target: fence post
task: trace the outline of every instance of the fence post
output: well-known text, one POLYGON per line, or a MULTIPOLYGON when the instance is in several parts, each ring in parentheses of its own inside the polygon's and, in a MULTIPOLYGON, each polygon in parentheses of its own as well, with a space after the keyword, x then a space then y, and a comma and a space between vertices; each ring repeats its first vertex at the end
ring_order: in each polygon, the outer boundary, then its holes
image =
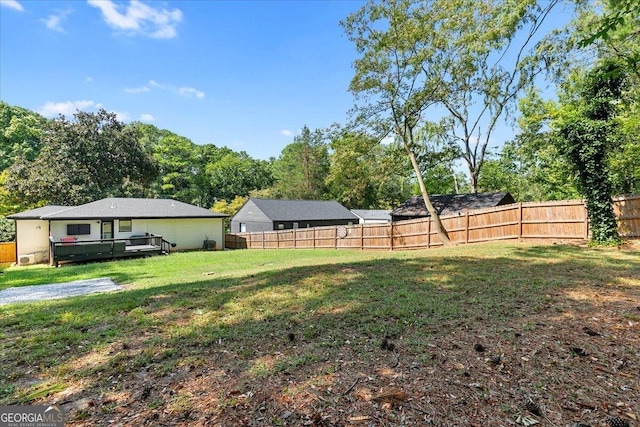
POLYGON ((584 214, 585 234, 585 240, 588 240, 589 238, 589 226, 588 213, 586 203, 586 199, 584 202, 583 200, 584 214))
POLYGON ((393 251, 394 249, 394 233, 395 229, 394 224, 395 223, 391 222, 390 231, 390 250, 393 251))
POLYGON ((361 250, 364 250, 364 223, 360 223, 360 227, 361 241, 361 250))
POLYGON ((430 248, 431 238, 430 239, 431 231, 431 217, 428 217, 427 222, 427 248, 430 248))
POLYGON ((466 218, 465 233, 465 244, 468 244, 469 242, 469 210, 467 209, 465 214, 466 218))
POLYGON ((520 202, 518 208, 519 212, 518 216, 519 216, 518 222, 519 227, 519 231, 518 236, 519 236, 519 240, 522 240, 523 236, 523 206, 522 202, 520 202))

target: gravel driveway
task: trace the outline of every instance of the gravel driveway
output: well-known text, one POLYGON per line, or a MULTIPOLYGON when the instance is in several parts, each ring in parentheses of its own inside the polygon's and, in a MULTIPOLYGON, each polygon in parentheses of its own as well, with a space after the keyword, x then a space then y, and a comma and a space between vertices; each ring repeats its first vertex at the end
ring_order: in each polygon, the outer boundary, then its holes
POLYGON ((123 286, 117 285, 111 278, 95 278, 97 279, 80 280, 71 282, 10 288, 0 291, 0 305, 13 303, 28 302, 63 298, 94 293, 107 292, 122 290, 123 286))

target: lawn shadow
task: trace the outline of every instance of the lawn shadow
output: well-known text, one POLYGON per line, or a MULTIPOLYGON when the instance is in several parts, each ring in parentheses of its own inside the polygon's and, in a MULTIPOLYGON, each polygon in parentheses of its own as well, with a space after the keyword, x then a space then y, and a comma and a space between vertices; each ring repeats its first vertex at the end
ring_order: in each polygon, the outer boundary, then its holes
MULTIPOLYGON (((129 406, 146 417, 182 417, 184 422, 205 418, 241 424, 242 419, 260 416, 289 425, 307 422, 317 410, 338 418, 331 406, 362 407, 366 393, 373 394, 391 384, 418 393, 410 387, 434 387, 414 378, 426 378, 436 369, 456 390, 455 379, 467 372, 466 384, 481 380, 481 362, 473 346, 479 342, 514 363, 509 382, 531 380, 550 360, 540 358, 527 373, 517 361, 539 347, 541 352, 560 352, 570 347, 556 331, 565 330, 574 322, 582 324, 605 305, 612 315, 611 329, 632 313, 640 295, 640 269, 637 252, 619 258, 607 257, 604 251, 562 246, 516 247, 510 256, 479 258, 468 256, 430 256, 425 252, 403 259, 384 259, 293 268, 230 278, 216 278, 109 294, 99 294, 16 307, 0 319, 7 362, 0 370, 0 380, 20 384, 0 397, 0 403, 16 403, 26 392, 20 388, 33 378, 82 384, 82 389, 68 388, 64 401, 94 400, 94 406, 70 409, 101 424, 98 407, 107 399, 116 399, 119 406, 129 406), (364 383, 357 392, 347 393, 348 388, 360 379, 364 383), (537 333, 547 337, 542 345, 531 340, 537 333), (600 291, 600 301, 587 297, 600 291)), ((434 411, 433 417, 467 416, 466 408, 434 411)), ((622 352, 629 341, 624 341, 615 349, 622 352)), ((573 345, 587 347, 581 340, 573 345)), ((107 411, 117 416, 116 408, 107 411)))

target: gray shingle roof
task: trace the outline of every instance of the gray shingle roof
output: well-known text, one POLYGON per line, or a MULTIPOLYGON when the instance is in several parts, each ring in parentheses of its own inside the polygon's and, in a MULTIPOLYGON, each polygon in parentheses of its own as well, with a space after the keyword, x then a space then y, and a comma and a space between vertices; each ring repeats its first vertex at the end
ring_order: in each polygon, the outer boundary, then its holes
MULTIPOLYGON (((476 193, 460 194, 438 195, 431 195, 428 197, 440 215, 444 215, 455 214, 463 211, 497 206, 516 202, 508 192, 500 192, 498 193, 476 193)), ((431 216, 426 209, 422 196, 413 196, 397 208, 391 211, 392 217, 407 217, 414 218, 431 216)))
POLYGON ((10 215, 6 218, 13 219, 41 219, 42 216, 51 214, 70 209, 73 207, 60 206, 50 205, 10 215))
MULTIPOLYGON (((78 206, 56 210, 52 209, 40 213, 40 218, 50 220, 87 219, 144 218, 148 219, 157 218, 210 218, 227 217, 228 215, 215 212, 189 204, 169 199, 118 198, 107 198, 78 206)), ((14 215, 14 219, 26 219, 23 215, 31 212, 32 218, 34 210, 14 215)))
POLYGON ((291 200, 257 199, 253 198, 251 199, 262 212, 273 221, 325 220, 357 220, 358 218, 346 208, 336 201, 291 200))

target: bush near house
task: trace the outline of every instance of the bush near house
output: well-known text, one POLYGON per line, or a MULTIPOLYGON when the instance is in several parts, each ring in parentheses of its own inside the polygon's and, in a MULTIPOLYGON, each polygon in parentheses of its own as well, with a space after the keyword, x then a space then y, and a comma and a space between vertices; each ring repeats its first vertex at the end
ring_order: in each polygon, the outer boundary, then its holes
POLYGON ((3 216, 0 216, 0 242, 13 242, 15 239, 15 230, 14 221, 8 219, 3 216))

